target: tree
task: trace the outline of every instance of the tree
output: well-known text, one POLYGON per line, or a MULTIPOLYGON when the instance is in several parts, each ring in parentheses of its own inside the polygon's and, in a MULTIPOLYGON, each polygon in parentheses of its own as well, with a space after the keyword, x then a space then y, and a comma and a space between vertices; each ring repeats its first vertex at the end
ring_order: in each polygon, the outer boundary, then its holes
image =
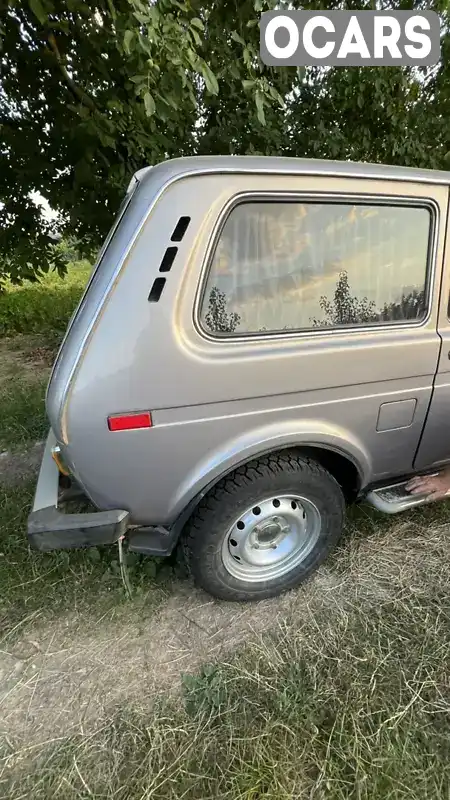
POLYGON ((388 321, 399 321, 409 319, 419 318, 425 313, 425 292, 414 289, 412 291, 403 296, 399 302, 394 302, 384 305, 380 315, 381 320, 388 321))
POLYGON ((319 301, 319 305, 325 316, 322 320, 314 318, 312 322, 313 327, 337 327, 349 325, 361 325, 384 321, 391 322, 419 318, 425 310, 425 292, 414 289, 403 295, 399 301, 384 304, 382 310, 377 310, 375 302, 370 300, 366 297, 359 298, 352 296, 347 273, 343 270, 339 275, 336 285, 333 301, 322 295, 319 301))
MULTIPOLYGON (((209 153, 255 153, 360 160, 431 167, 446 166, 449 157, 450 73, 450 29, 446 2, 437 0, 426 6, 441 13, 443 59, 438 68, 348 68, 322 69, 268 68, 259 61, 259 15, 275 7, 373 9, 373 0, 278 3, 274 0, 129 0, 0 0, 1 79, 0 94, 0 278, 9 273, 16 281, 53 267, 65 270, 58 249, 53 247, 55 234, 74 237, 87 255, 104 239, 133 171, 173 156, 209 153), (31 191, 39 192, 60 216, 58 222, 46 222, 30 198, 31 191)), ((405 8, 405 0, 393 0, 389 9, 405 8)), ((415 0, 406 7, 422 9, 424 0, 415 0)))
POLYGON ((319 305, 325 316, 323 320, 313 319, 313 327, 326 327, 330 326, 337 327, 345 325, 355 325, 373 322, 378 320, 379 316, 376 311, 375 303, 366 297, 360 299, 351 295, 347 273, 343 270, 339 275, 332 302, 324 296, 319 299, 319 305))
POLYGON ((224 17, 231 7, 226 1, 205 6, 200 0, 93 0, 0 0, 1 69, 0 126, 2 134, 0 180, 0 253, 3 259, 0 270, 18 280, 54 266, 65 269, 52 245, 55 232, 78 238, 87 254, 100 243, 109 228, 131 175, 139 168, 170 157, 188 155, 199 151, 200 121, 213 116, 208 109, 209 99, 228 89, 225 74, 231 65, 235 94, 245 96, 262 119, 262 105, 282 103, 280 97, 258 67, 256 55, 259 42, 254 6, 260 1, 248 2, 244 11, 224 17), (58 224, 47 222, 30 198, 30 191, 40 192, 52 207, 62 215, 58 224), (234 29, 235 25, 248 31, 248 44, 234 29), (220 42, 221 59, 212 57, 220 42), (256 25, 247 29, 248 14, 256 25), (219 37, 220 19, 226 26, 219 37), (217 41, 210 44, 210 31, 217 41))
POLYGON ((211 332, 220 333, 234 333, 241 320, 240 315, 235 312, 227 312, 227 302, 225 293, 216 287, 212 287, 208 300, 208 311, 205 316, 205 322, 211 332))

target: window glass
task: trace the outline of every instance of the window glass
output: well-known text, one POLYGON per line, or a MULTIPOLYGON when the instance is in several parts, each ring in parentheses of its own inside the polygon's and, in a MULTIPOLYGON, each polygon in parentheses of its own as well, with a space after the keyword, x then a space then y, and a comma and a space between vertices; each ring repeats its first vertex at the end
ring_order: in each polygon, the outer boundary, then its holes
POLYGON ((430 213, 426 208, 391 205, 277 201, 242 203, 234 208, 227 219, 216 246, 208 276, 200 313, 202 324, 207 331, 220 335, 367 325, 419 320, 424 316, 430 213))

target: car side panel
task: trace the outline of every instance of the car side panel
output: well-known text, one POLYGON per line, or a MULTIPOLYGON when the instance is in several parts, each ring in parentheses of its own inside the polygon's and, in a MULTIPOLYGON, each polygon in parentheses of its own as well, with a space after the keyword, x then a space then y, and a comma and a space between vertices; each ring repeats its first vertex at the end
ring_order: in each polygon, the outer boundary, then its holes
POLYGON ((427 323, 420 326, 276 336, 218 342, 204 336, 195 323, 193 312, 205 257, 220 213, 229 200, 243 192, 326 193, 333 194, 431 198, 446 215, 447 187, 374 180, 292 176, 234 175, 186 177, 166 190, 153 208, 100 315, 75 373, 64 414, 67 433, 66 457, 95 503, 102 508, 128 508, 136 522, 170 524, 193 496, 215 476, 267 448, 304 443, 328 447, 348 455, 358 466, 362 484, 410 471, 427 412, 439 350, 436 308, 443 248, 443 225, 438 228, 436 252, 437 275, 431 287, 433 302, 427 323), (148 296, 179 216, 188 215, 192 218, 157 303, 148 303, 148 296), (110 433, 106 423, 108 414, 151 409, 155 426, 147 430, 110 433), (376 430, 382 404, 415 400, 409 423, 393 430, 376 430))

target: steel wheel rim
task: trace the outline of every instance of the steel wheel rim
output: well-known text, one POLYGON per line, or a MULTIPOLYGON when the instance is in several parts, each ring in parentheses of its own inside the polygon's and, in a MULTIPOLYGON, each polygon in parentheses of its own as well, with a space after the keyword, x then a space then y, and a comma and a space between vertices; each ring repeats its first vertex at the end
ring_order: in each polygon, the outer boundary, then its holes
POLYGON ((225 569, 236 579, 248 582, 265 582, 281 578, 303 562, 311 552, 319 538, 321 527, 321 515, 315 503, 300 495, 275 495, 254 504, 237 517, 225 535, 222 546, 222 559, 225 569))

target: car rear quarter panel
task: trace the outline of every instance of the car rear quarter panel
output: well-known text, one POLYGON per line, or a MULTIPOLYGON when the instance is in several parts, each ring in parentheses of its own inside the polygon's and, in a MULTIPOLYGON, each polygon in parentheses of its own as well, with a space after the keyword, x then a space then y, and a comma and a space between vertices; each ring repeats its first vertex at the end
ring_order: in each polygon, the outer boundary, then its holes
POLYGON ((349 178, 231 174, 186 177, 169 186, 151 210, 91 331, 71 383, 64 414, 66 456, 93 501, 101 508, 129 508, 136 523, 170 524, 205 485, 247 458, 280 447, 303 444, 327 447, 346 455, 358 468, 361 485, 410 470, 427 410, 440 345, 436 330, 436 309, 445 230, 438 220, 446 213, 447 187, 349 178), (428 198, 437 206, 435 257, 437 268, 429 289, 433 300, 427 321, 423 325, 356 331, 264 336, 258 339, 215 340, 201 332, 195 314, 202 271, 220 214, 233 197, 250 191, 257 193, 316 193, 428 198), (178 219, 187 214, 191 219, 158 303, 148 303, 148 295, 178 219), (394 430, 376 431, 382 403, 415 399, 413 419, 409 426, 394 430), (152 429, 111 433, 106 425, 108 414, 151 409, 154 424, 152 429))

